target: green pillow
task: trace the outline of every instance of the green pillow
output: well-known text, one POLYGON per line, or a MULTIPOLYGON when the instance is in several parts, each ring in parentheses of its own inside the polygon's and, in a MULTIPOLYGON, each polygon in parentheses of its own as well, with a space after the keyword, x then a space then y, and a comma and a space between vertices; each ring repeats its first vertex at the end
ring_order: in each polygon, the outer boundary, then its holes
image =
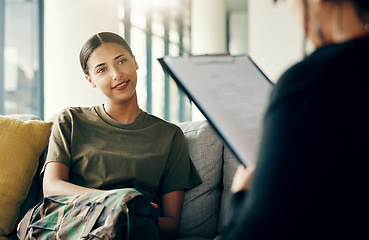
POLYGON ((52 122, 36 121, 23 121, 13 118, 0 116, 0 164, 1 168, 0 175, 0 238, 12 232, 16 224, 17 219, 19 215, 20 207, 24 201, 27 195, 38 166, 39 158, 48 143, 52 122))

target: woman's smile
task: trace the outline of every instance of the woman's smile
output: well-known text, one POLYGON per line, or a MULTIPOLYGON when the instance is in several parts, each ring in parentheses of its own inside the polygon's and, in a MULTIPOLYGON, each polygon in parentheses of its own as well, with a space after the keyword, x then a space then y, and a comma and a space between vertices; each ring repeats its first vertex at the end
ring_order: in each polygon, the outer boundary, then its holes
POLYGON ((113 87, 112 88, 112 89, 117 90, 122 90, 126 88, 128 86, 129 80, 118 84, 113 87))

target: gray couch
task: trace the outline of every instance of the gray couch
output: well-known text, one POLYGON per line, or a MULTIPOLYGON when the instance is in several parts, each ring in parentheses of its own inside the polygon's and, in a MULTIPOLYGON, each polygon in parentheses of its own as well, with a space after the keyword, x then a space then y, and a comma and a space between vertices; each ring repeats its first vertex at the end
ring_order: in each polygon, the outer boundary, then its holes
MULTIPOLYGON (((203 183, 197 187, 186 192, 183 207, 180 233, 178 239, 194 240, 217 239, 221 239, 220 232, 223 211, 223 203, 229 191, 233 176, 238 165, 237 160, 219 138, 206 120, 194 122, 186 122, 177 124, 182 129, 187 140, 190 156, 202 179, 203 183)), ((20 218, 41 199, 42 195, 41 180, 40 182, 37 172, 30 190, 26 199, 21 208, 20 218)), ((24 114, 10 116, 23 120, 35 120, 40 119, 36 116, 24 114)), ((41 156, 38 173, 45 159, 46 148, 44 152, 41 156)), ((10 239, 16 239, 14 231, 10 239)))

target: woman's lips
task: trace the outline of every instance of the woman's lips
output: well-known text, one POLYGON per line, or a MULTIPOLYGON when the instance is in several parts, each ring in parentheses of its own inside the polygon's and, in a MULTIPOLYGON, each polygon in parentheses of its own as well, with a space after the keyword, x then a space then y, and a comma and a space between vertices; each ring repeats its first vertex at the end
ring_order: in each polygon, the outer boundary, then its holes
POLYGON ((122 90, 126 88, 128 84, 129 81, 125 81, 125 82, 120 83, 114 86, 112 89, 118 90, 122 90))

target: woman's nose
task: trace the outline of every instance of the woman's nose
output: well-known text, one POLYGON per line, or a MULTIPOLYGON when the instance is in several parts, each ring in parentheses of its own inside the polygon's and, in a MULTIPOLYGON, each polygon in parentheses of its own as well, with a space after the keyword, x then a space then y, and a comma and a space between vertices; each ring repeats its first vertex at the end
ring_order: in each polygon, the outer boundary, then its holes
POLYGON ((115 80, 119 80, 120 79, 122 74, 121 73, 119 70, 120 69, 115 68, 111 69, 113 70, 113 79, 115 80))

